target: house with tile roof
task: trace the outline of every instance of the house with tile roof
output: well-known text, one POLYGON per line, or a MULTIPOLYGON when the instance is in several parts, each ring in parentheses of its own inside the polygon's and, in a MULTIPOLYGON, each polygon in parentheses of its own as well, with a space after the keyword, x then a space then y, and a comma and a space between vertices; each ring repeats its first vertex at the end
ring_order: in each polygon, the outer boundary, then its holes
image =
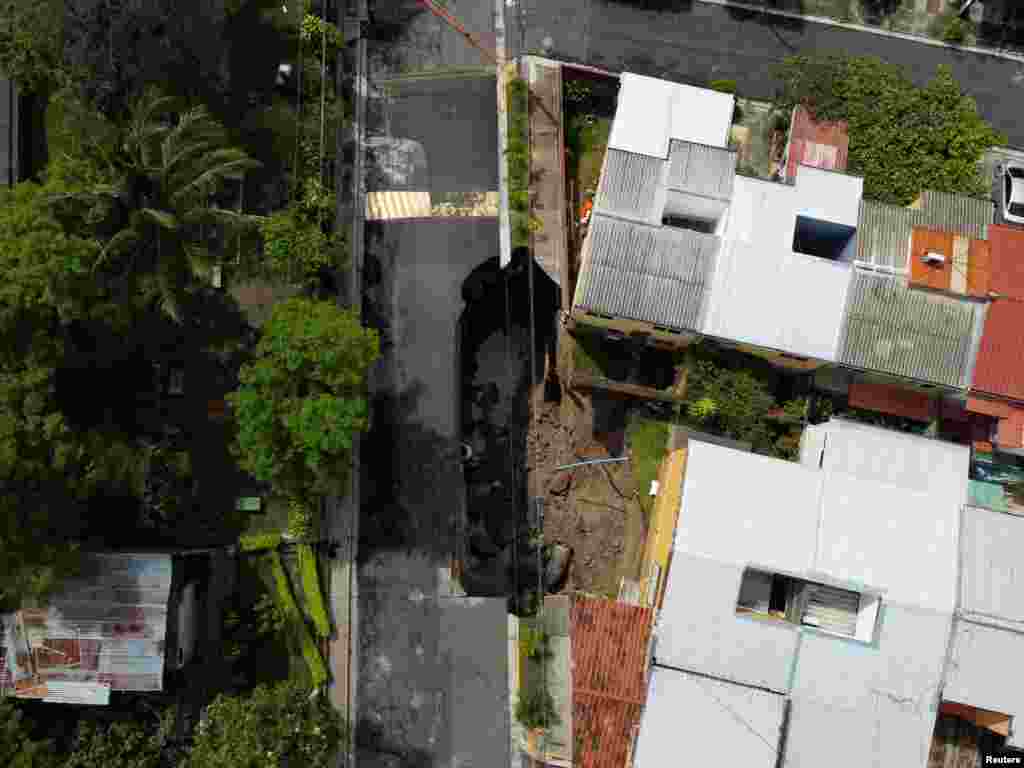
POLYGON ((679 507, 663 601, 655 621, 645 700, 632 763, 635 768, 676 766, 681 743, 690 762, 761 766, 929 766, 960 749, 977 752, 978 744, 1024 748, 1024 672, 1013 662, 1024 650, 1015 552, 1024 544, 1024 518, 968 505, 969 447, 834 419, 805 430, 799 462, 786 462, 691 439, 686 459, 668 482, 679 485, 679 507), (949 731, 950 719, 964 726, 949 731))

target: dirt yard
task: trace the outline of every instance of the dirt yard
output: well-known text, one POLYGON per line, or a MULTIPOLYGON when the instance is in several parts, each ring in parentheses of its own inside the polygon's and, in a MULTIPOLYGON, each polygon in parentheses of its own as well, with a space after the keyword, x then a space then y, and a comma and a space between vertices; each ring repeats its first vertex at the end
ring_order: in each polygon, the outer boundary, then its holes
MULTIPOLYGON (((530 494, 545 497, 545 542, 570 546, 574 553, 565 591, 575 590, 616 597, 621 578, 638 579, 647 523, 636 493, 636 485, 629 462, 600 465, 558 472, 552 472, 554 467, 588 459, 622 455, 625 441, 626 403, 566 390, 564 380, 560 402, 543 402, 539 391, 528 441, 530 494)), ((562 329, 559 341, 560 358, 567 363, 560 370, 567 370, 572 358, 572 338, 562 329)))

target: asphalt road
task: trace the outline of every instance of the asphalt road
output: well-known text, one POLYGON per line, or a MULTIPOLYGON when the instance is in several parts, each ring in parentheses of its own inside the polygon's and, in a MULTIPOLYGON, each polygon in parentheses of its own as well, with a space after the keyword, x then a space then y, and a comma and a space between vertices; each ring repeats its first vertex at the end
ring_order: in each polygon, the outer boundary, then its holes
POLYGON ((927 82, 940 64, 948 64, 966 92, 976 99, 980 113, 1008 137, 1011 145, 1024 146, 1024 64, 1012 61, 858 31, 746 12, 705 3, 658 0, 651 4, 670 9, 657 11, 641 9, 641 2, 614 2, 610 0, 522 0, 507 9, 510 39, 521 50, 542 50, 548 37, 552 57, 594 65, 613 71, 629 71, 683 82, 704 83, 711 79, 736 79, 740 95, 769 100, 777 87, 771 72, 772 65, 789 55, 843 52, 858 55, 872 55, 905 67, 916 82, 927 82))
POLYGON ((458 524, 465 514, 466 495, 459 453, 460 421, 457 344, 463 282, 479 264, 498 255, 497 222, 493 219, 465 219, 444 221, 400 222, 368 226, 366 252, 366 306, 370 323, 379 327, 385 340, 380 361, 372 374, 373 426, 362 447, 362 509, 357 577, 359 588, 359 651, 357 696, 359 768, 393 766, 416 768, 451 764, 451 707, 460 698, 445 660, 444 614, 440 602, 451 593, 445 574, 455 547, 458 524))

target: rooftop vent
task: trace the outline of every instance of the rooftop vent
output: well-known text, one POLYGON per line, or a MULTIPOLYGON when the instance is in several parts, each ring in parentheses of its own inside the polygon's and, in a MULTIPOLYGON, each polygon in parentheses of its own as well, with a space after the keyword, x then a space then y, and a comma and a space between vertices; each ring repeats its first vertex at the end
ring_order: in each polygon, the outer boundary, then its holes
POLYGON ((945 260, 945 256, 940 253, 932 251, 922 254, 922 261, 926 264, 938 266, 944 264, 945 260))

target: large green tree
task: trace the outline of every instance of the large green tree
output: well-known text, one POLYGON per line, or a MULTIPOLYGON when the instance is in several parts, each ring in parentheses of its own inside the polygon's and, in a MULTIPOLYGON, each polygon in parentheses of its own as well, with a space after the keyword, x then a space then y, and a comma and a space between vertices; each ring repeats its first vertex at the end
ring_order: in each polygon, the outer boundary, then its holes
POLYGON ((58 764, 52 742, 33 739, 28 731, 29 726, 17 704, 0 699, 0 764, 8 768, 55 768, 58 764))
POLYGON ((105 285, 119 286, 119 294, 157 301, 170 316, 178 320, 185 296, 212 264, 206 236, 213 226, 232 233, 254 229, 259 220, 213 204, 214 197, 260 164, 230 144, 222 127, 202 106, 178 111, 173 100, 150 88, 133 103, 129 120, 124 124, 112 124, 99 140, 83 144, 83 157, 64 184, 80 188, 54 196, 54 202, 91 225, 103 244, 93 270, 105 285), (89 183, 82 183, 80 174, 90 174, 89 183))
POLYGON ((71 751, 62 762, 62 768, 113 768, 160 768, 166 747, 166 739, 173 725, 173 710, 169 709, 132 720, 105 722, 83 720, 79 723, 71 751))
POLYGON ((44 95, 68 81, 63 55, 63 2, 59 0, 6 0, 0 7, 0 71, 17 82, 22 89, 44 95))
POLYGON ((1007 141, 979 115, 974 100, 964 94, 948 67, 940 66, 934 78, 922 87, 916 86, 902 68, 871 57, 856 58, 841 56, 812 57, 799 56, 786 59, 776 70, 782 84, 781 105, 788 108, 802 102, 820 119, 848 121, 850 145, 847 171, 864 177, 864 194, 868 198, 901 205, 910 203, 925 189, 971 195, 986 195, 988 183, 978 172, 978 163, 985 149, 1007 141))
POLYGON ((279 494, 301 499, 342 490, 354 434, 368 426, 368 407, 365 390, 367 368, 378 357, 379 345, 376 331, 362 327, 356 315, 329 302, 298 298, 276 305, 257 346, 254 360, 241 368, 239 389, 228 397, 235 409, 238 428, 236 451, 242 467, 261 480, 269 482, 279 494))
POLYGON ((308 690, 294 683, 282 683, 272 687, 260 685, 250 693, 236 696, 220 695, 208 709, 209 720, 198 732, 185 768, 275 768, 286 765, 307 768, 324 768, 335 764, 334 755, 345 744, 345 731, 340 717, 323 694, 311 697, 308 690))

